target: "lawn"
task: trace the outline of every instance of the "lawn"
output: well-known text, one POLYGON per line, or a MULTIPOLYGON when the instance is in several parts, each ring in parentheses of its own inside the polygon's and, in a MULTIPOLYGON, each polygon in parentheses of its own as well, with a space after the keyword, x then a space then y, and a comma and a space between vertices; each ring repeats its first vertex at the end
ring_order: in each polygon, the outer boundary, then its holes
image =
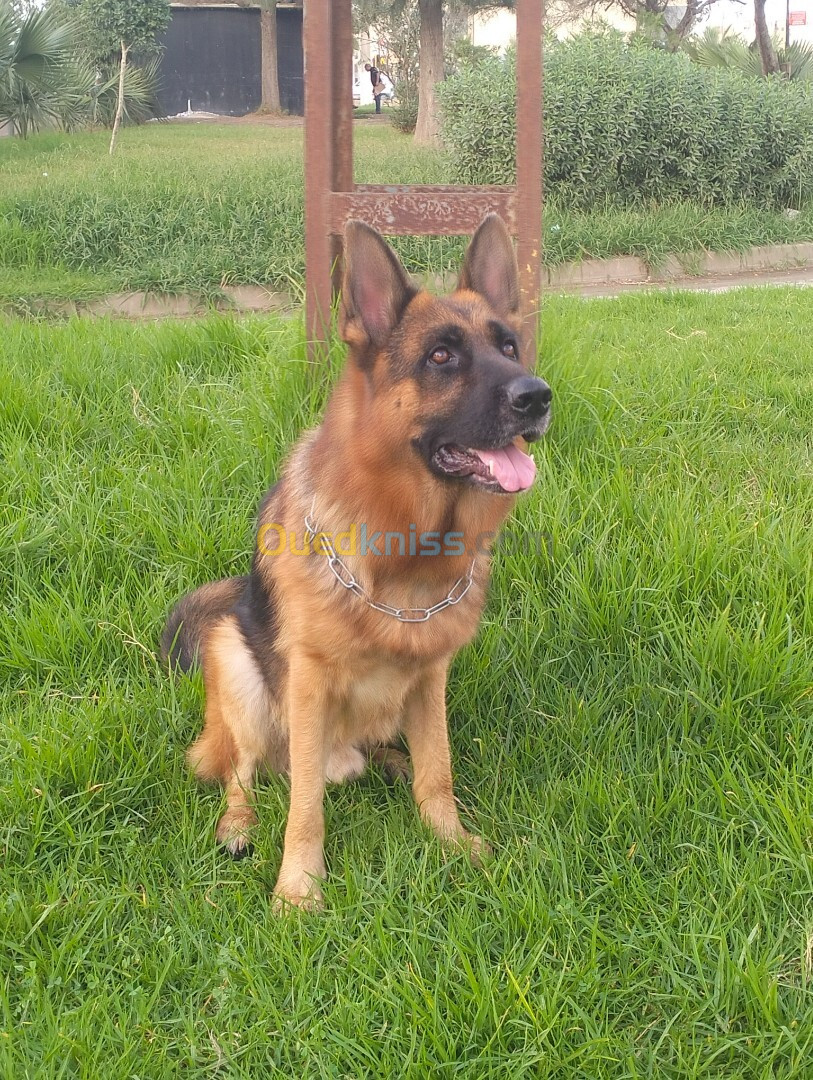
MULTIPOLYGON (((154 124, 124 131, 115 157, 107 156, 107 134, 45 135, 23 141, 0 139, 0 302, 89 297, 123 289, 214 292, 223 285, 257 283, 301 295, 304 269, 301 128, 214 124, 178 125, 154 124)), ((687 202, 670 203, 667 191, 661 206, 624 210, 596 207, 588 215, 552 205, 546 207, 544 260, 550 265, 584 257, 637 254, 655 264, 672 251, 744 249, 754 244, 813 239, 813 205, 791 221, 780 212, 741 207, 714 210, 687 202)), ((454 174, 444 154, 421 149, 386 124, 361 121, 354 128, 357 182, 444 183, 454 174)), ((458 263, 463 242, 450 238, 407 238, 395 243, 412 272, 439 272, 458 263)))
POLYGON ((500 553, 483 631, 454 664, 449 703, 458 790, 467 818, 491 840, 496 854, 482 871, 440 850, 420 825, 408 791, 375 775, 328 794, 326 913, 276 920, 268 902, 280 855, 288 791, 278 777, 260 787, 260 824, 254 857, 232 864, 212 847, 220 795, 193 782, 182 759, 202 717, 199 681, 170 682, 154 658, 157 636, 170 603, 194 583, 247 569, 254 508, 292 439, 319 415, 328 388, 306 365, 300 324, 272 318, 142 326, 108 322, 0 323, 0 545, 3 816, 0 1073, 3 1077, 509 1077, 806 1078, 813 1048, 813 607, 810 297, 789 290, 547 301, 541 367, 555 388, 556 415, 550 439, 535 450, 541 479, 516 512, 511 530, 542 529, 543 550, 500 553))

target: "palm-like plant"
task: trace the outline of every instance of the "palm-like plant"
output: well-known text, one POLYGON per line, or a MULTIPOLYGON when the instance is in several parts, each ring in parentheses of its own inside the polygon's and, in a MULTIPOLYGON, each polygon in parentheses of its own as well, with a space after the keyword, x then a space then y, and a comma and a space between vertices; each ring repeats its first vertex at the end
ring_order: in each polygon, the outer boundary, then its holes
MULTIPOLYGON (((0 0, 0 126, 10 120, 21 137, 44 128, 75 129, 97 123, 111 125, 116 109, 119 72, 100 74, 76 49, 77 34, 72 24, 65 22, 65 17, 49 9, 34 10, 18 18, 6 3, 0 0)), ((139 124, 157 113, 158 60, 154 60, 142 66, 131 66, 125 73, 123 113, 125 119, 139 124)))
MULTIPOLYGON (((703 66, 731 68, 755 77, 762 77, 762 68, 759 52, 754 43, 749 45, 738 35, 730 31, 708 28, 701 35, 685 42, 685 50, 694 61, 703 66)), ((777 53, 780 69, 791 80, 813 80, 813 45, 796 42, 785 48, 778 48, 777 53)))
POLYGON ((73 58, 74 33, 71 26, 58 19, 47 9, 33 9, 19 19, 7 5, 0 3, 0 123, 11 121, 18 132, 23 135, 58 123, 61 115, 77 106, 76 89, 70 77, 73 58))
POLYGON ((779 51, 779 60, 781 68, 787 71, 788 77, 795 80, 804 80, 813 81, 813 45, 801 42, 793 42, 786 48, 779 51))
MULTIPOLYGON (((137 124, 142 123, 159 113, 157 94, 159 83, 158 71, 160 59, 154 58, 143 63, 139 66, 129 65, 125 72, 123 106, 123 120, 137 124)), ((110 75, 105 82, 95 88, 96 104, 96 114, 93 120, 108 126, 112 125, 116 110, 119 76, 117 72, 110 75)))
POLYGON ((687 40, 684 47, 689 56, 701 66, 712 67, 733 68, 750 75, 761 76, 761 69, 759 55, 756 49, 748 46, 743 38, 730 31, 709 27, 700 35, 687 40))

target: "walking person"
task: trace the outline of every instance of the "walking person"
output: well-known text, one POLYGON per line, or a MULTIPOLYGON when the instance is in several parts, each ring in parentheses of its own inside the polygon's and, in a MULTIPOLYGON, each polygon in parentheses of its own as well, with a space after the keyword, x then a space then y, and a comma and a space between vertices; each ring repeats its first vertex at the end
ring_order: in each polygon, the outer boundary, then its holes
POLYGON ((369 72, 374 96, 376 114, 381 114, 381 98, 385 88, 384 84, 381 82, 379 69, 369 63, 365 63, 365 70, 369 72))

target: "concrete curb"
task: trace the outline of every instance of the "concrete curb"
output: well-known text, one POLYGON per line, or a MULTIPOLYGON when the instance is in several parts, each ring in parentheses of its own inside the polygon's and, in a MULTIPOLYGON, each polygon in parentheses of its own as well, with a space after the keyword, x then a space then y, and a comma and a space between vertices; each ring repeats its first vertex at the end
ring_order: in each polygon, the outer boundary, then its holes
POLYGON ((656 266, 650 267, 643 259, 633 256, 618 257, 604 260, 589 259, 546 269, 543 286, 546 290, 570 292, 598 286, 629 285, 675 285, 698 278, 719 278, 770 271, 774 272, 813 267, 813 242, 755 247, 741 253, 707 252, 690 252, 668 256, 656 266))
MULTIPOLYGON (((638 257, 627 256, 601 260, 590 259, 543 269, 543 291, 550 293, 574 293, 588 296, 609 295, 644 288, 711 289, 764 282, 764 275, 774 275, 770 284, 782 284, 784 273, 789 284, 799 280, 799 271, 813 273, 813 242, 755 247, 741 253, 691 252, 668 256, 654 268, 638 257)), ((171 294, 135 292, 114 294, 87 301, 39 300, 0 301, 0 314, 57 317, 81 316, 150 319, 199 317, 213 311, 243 314, 295 310, 296 303, 290 294, 252 285, 225 286, 211 299, 193 294, 171 294)), ((433 275, 428 279, 429 286, 442 290, 453 289, 456 277, 452 275, 433 275)))
POLYGON ((133 319, 185 318, 202 316, 213 311, 245 313, 292 310, 295 305, 292 297, 285 293, 273 291, 260 286, 243 285, 223 287, 211 298, 190 294, 132 292, 111 294, 97 299, 68 301, 41 299, 36 301, 0 302, 0 312, 57 317, 83 316, 98 317, 106 316, 133 319))

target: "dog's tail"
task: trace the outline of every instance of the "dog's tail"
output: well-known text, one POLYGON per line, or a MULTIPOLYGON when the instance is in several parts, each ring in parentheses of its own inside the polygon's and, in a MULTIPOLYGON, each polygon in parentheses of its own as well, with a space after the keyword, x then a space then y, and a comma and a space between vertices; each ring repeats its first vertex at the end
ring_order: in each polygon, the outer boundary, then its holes
POLYGON ((244 576, 225 579, 205 584, 182 598, 171 612, 161 638, 161 658, 172 670, 179 668, 186 674, 197 664, 200 648, 205 630, 231 612, 247 585, 249 578, 244 576))

